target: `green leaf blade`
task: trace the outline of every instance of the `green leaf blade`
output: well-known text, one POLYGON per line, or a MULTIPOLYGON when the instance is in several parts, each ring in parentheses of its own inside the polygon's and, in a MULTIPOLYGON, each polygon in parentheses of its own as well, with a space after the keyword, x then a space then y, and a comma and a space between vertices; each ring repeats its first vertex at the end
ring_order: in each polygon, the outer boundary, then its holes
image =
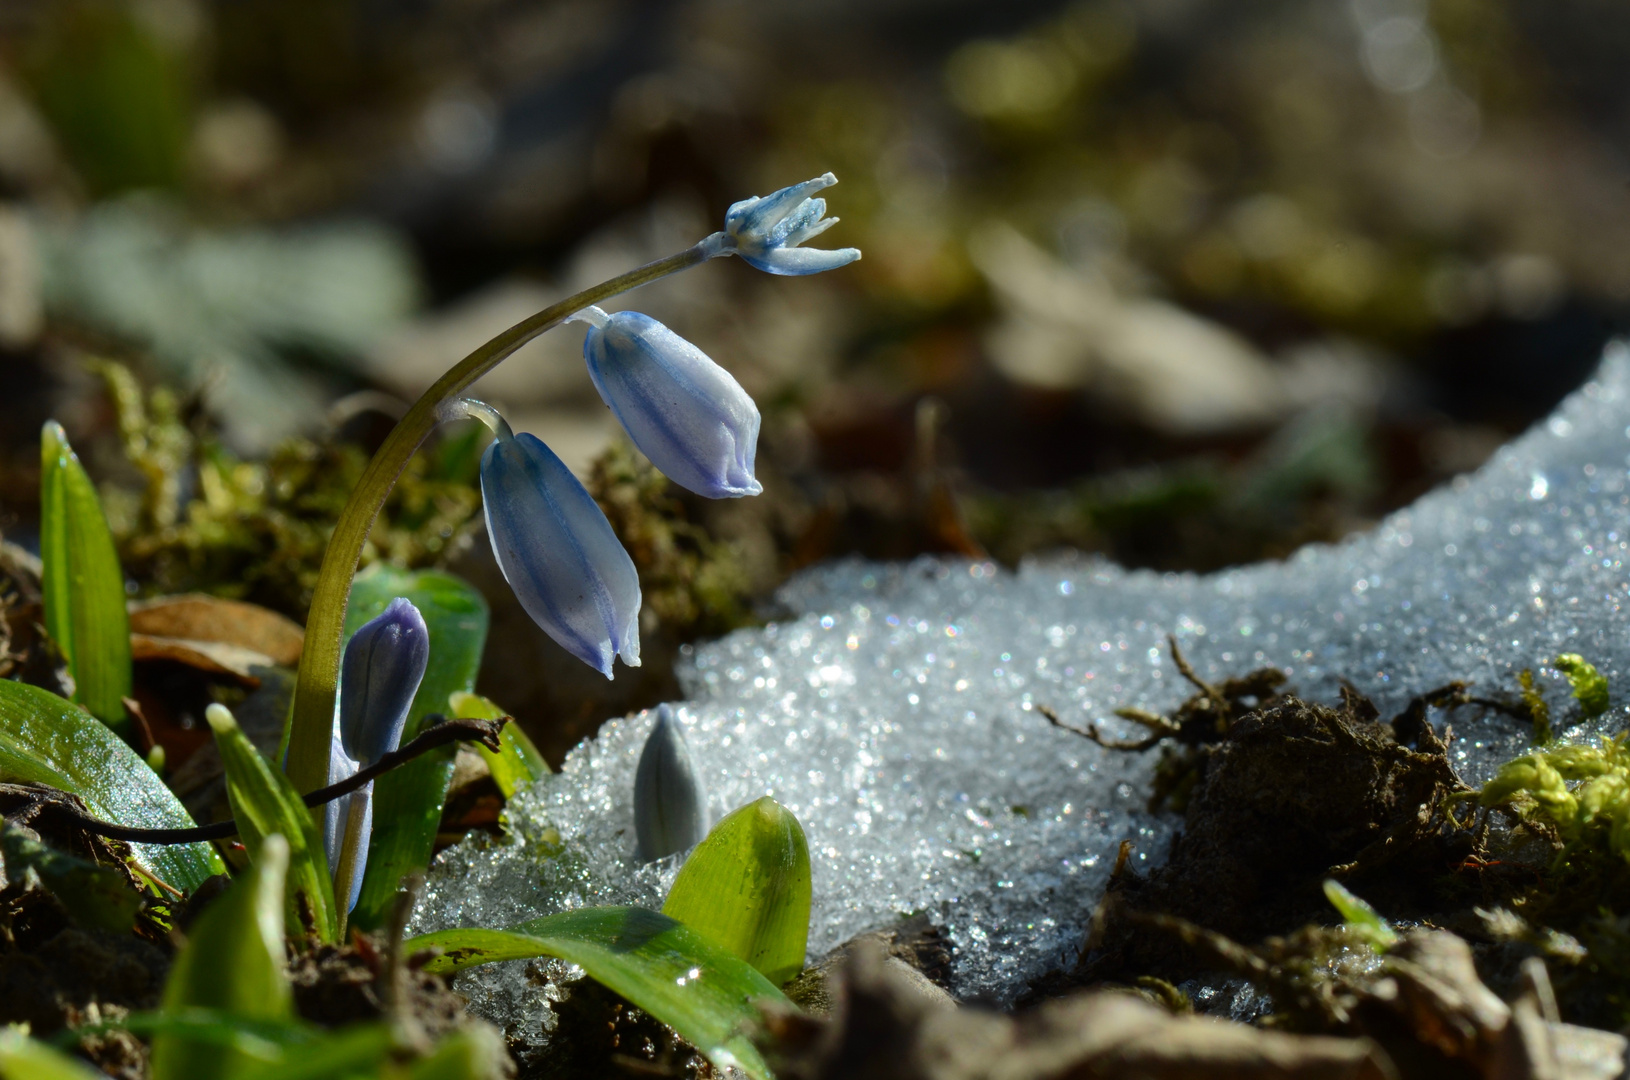
POLYGON ((210 705, 206 713, 225 772, 228 798, 242 839, 253 861, 261 858, 268 837, 279 835, 288 853, 286 904, 290 923, 299 927, 306 912, 314 923, 311 928, 322 941, 333 942, 339 937, 337 909, 322 836, 312 814, 286 776, 259 753, 224 706, 210 705))
POLYGON ((736 810, 721 820, 685 861, 663 906, 663 912, 737 955, 779 986, 797 974, 804 965, 811 905, 811 877, 807 841, 794 815, 767 796, 736 810))
POLYGON ((1398 935, 1393 926, 1370 905, 1334 879, 1325 879, 1323 889, 1328 900, 1342 916, 1346 927, 1377 952, 1384 952, 1398 942, 1398 935))
MULTIPOLYGON (((487 764, 495 782, 506 799, 552 772, 546 761, 529 738, 514 722, 505 725, 500 736, 500 749, 496 753, 479 744, 475 748, 487 764)), ((494 720, 507 715, 503 709, 484 697, 473 693, 455 692, 450 696, 449 703, 452 717, 494 720)))
MULTIPOLYGON (((405 596, 420 610, 429 632, 430 651, 427 669, 414 700, 403 736, 404 744, 421 733, 430 714, 446 714, 451 693, 472 691, 479 669, 489 622, 487 603, 473 586, 452 575, 438 572, 410 572, 385 564, 376 564, 356 577, 346 615, 345 640, 397 596, 405 596)), ((403 876, 426 868, 431 858, 452 773, 456 747, 449 745, 428 753, 374 781, 374 827, 362 889, 349 921, 362 929, 374 929, 386 923, 403 876)))
MULTIPOLYGON (((197 825, 173 793, 128 744, 84 710, 45 689, 9 680, 0 680, 0 779, 42 783, 79 795, 94 816, 121 824, 149 828, 190 828, 197 825)), ((212 875, 225 873, 225 866, 209 844, 159 845, 133 843, 131 849, 139 862, 166 883, 189 893, 212 875)))
POLYGON ((73 700, 122 734, 130 728, 123 701, 131 692, 131 644, 123 575, 99 496, 58 423, 48 420, 41 434, 41 548, 45 621, 47 631, 64 654, 75 683, 73 700))
POLYGON ((495 961, 546 956, 556 957, 581 966, 591 977, 671 1027, 717 1065, 735 1064, 757 1080, 770 1080, 770 1071, 744 1031, 759 1016, 755 1003, 769 1001, 791 1008, 790 1003, 770 981, 743 961, 672 918, 639 907, 597 907, 564 912, 523 923, 507 930, 453 929, 422 935, 404 944, 408 953, 429 948, 443 948, 444 954, 425 966, 428 971, 448 972, 495 961))
POLYGON ((9 1025, 0 1031, 0 1075, 11 1080, 102 1080, 105 1074, 51 1046, 28 1037, 23 1026, 9 1025))
MULTIPOLYGON (((202 1006, 244 1020, 283 1023, 293 1020, 292 992, 285 976, 284 911, 285 876, 289 865, 289 844, 280 836, 265 837, 249 873, 242 876, 195 922, 187 945, 177 957, 164 990, 163 1009, 167 1014, 202 1006)), ((241 1049, 188 1038, 178 1032, 160 1032, 153 1040, 151 1080, 212 1080, 238 1076, 253 1059, 241 1049)))

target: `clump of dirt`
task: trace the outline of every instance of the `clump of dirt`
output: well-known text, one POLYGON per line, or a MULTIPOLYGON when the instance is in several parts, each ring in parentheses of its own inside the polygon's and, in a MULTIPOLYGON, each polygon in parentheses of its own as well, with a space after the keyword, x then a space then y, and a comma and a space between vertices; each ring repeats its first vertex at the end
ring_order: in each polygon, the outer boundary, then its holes
MULTIPOLYGON (((27 1023, 37 1037, 47 1037, 67 1027, 118 1019, 132 1011, 157 1008, 170 962, 165 948, 137 937, 83 929, 75 925, 62 905, 49 892, 15 881, 0 891, 0 1024, 27 1023)), ((80 1052, 106 1074, 134 1079, 146 1076, 147 1047, 127 1032, 108 1032, 81 1041, 80 1052)))
MULTIPOLYGON (((1146 877, 1122 872, 1112 884, 1072 983, 1153 973, 1181 979, 1204 967, 1204 959, 1170 933, 1151 933, 1143 916, 1157 912, 1245 941, 1289 932, 1305 923, 1334 921, 1322 884, 1334 877, 1396 920, 1452 920, 1476 904, 1499 905, 1532 878, 1532 867, 1489 859, 1487 819, 1460 821, 1449 811, 1470 792, 1449 761, 1446 743, 1427 720, 1430 710, 1502 703, 1475 698, 1459 683, 1422 695, 1391 722, 1383 722, 1371 701, 1349 687, 1335 708, 1279 693, 1277 672, 1259 672, 1213 687, 1196 678, 1178 653, 1180 669, 1201 689, 1174 718, 1152 717, 1144 722, 1176 743, 1166 756, 1168 787, 1155 793, 1184 791, 1184 826, 1164 864, 1146 877)), ((1147 749, 1148 740, 1124 748, 1147 749)))
MULTIPOLYGON (((610 1080, 614 1078, 663 1076, 696 1080, 713 1080, 719 1075, 701 1054, 669 1028, 597 982, 584 978, 572 984, 566 997, 553 1005, 556 1019, 546 1049, 512 1041, 511 1050, 519 1064, 519 1080, 610 1080)), ((533 978, 540 983, 549 981, 548 962, 540 962, 533 967, 533 978)))
MULTIPOLYGON (((301 1017, 324 1027, 337 1027, 352 1023, 381 1019, 392 1006, 387 981, 392 976, 383 949, 360 935, 349 946, 324 945, 293 956, 288 969, 296 1010, 301 1017)), ((400 1009, 432 1042, 468 1023, 464 999, 449 988, 444 978, 418 970, 411 957, 399 973, 400 1009)))

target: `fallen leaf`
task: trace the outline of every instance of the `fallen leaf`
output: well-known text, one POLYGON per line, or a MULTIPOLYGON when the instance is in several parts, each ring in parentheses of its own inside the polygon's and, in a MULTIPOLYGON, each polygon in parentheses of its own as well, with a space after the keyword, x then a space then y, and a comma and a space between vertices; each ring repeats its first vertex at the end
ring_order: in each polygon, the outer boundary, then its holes
POLYGON ((186 594, 158 598, 130 605, 130 622, 133 635, 231 646, 266 657, 273 664, 291 668, 298 663, 303 643, 303 630, 297 623, 274 611, 251 603, 223 599, 203 594, 186 594))

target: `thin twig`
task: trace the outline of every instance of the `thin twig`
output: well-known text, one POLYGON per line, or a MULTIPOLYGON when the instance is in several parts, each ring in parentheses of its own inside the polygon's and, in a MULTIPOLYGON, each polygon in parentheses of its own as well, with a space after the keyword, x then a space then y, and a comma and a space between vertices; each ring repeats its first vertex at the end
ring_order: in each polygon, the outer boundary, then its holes
MULTIPOLYGON (((437 747, 460 741, 479 742, 495 752, 500 748, 500 730, 513 718, 506 716, 494 720, 463 718, 440 721, 402 748, 388 754, 346 779, 302 796, 307 808, 319 806, 357 790, 374 779, 437 747)), ((96 819, 62 803, 47 803, 48 811, 68 819, 79 828, 92 834, 128 842, 166 845, 223 839, 236 835, 239 831, 235 818, 205 826, 175 829, 152 829, 136 828, 96 819)))

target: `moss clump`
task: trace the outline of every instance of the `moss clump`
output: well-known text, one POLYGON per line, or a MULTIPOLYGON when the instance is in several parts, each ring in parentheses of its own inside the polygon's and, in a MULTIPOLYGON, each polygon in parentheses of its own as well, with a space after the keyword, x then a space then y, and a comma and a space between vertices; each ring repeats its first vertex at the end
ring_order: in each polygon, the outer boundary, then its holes
MULTIPOLYGON (((111 487, 103 496, 125 571, 150 594, 198 591, 252 601, 303 618, 335 521, 366 466, 368 453, 354 444, 296 439, 281 444, 263 461, 243 461, 219 443, 190 404, 162 386, 146 394, 129 370, 116 363, 97 364, 116 409, 124 455, 144 480, 140 491, 111 487)), ((455 552, 472 528, 480 506, 473 441, 469 434, 434 445, 413 458, 391 495, 363 553, 363 565, 382 559, 409 568, 439 565, 455 552)))
POLYGON ((670 481, 624 440, 615 441, 593 464, 588 486, 629 552, 638 570, 645 608, 678 640, 723 633, 754 622, 749 609, 750 584, 734 546, 711 536, 702 526, 690 520, 683 503, 673 495, 670 481))

